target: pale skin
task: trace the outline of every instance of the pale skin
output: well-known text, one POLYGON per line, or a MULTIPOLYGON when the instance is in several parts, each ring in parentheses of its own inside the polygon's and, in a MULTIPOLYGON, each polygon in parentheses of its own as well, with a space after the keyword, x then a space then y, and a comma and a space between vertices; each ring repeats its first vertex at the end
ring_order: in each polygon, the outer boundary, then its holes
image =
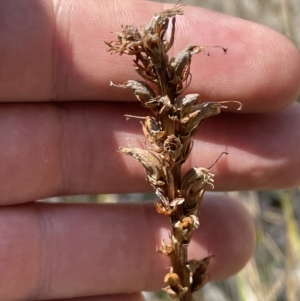
MULTIPOLYGON (((0 297, 2 301, 25 300, 55 300, 68 299, 82 301, 115 300, 143 300, 140 291, 161 289, 163 276, 168 272, 169 263, 167 258, 155 252, 162 237, 168 237, 168 219, 156 213, 153 204, 114 204, 102 206, 86 205, 38 204, 31 201, 57 195, 134 192, 151 192, 142 167, 131 158, 116 151, 119 146, 141 146, 144 140, 139 122, 135 120, 125 121, 124 114, 145 115, 130 91, 109 87, 109 82, 122 83, 129 79, 136 79, 130 58, 107 54, 103 40, 111 41, 122 24, 146 24, 154 13, 163 9, 166 5, 135 0, 129 1, 69 0, 55 1, 45 0, 9 1, 1 0, 0 5, 0 102, 0 205, 0 297)), ((227 113, 214 117, 202 126, 195 138, 195 143, 188 166, 210 166, 223 151, 229 152, 211 170, 215 175, 215 191, 234 190, 284 188, 300 185, 300 154, 299 150, 300 118, 300 105, 294 102, 300 91, 300 54, 296 47, 284 36, 268 28, 242 20, 197 8, 185 7, 185 15, 177 17, 177 30, 172 55, 190 44, 220 45, 228 48, 228 54, 212 49, 209 57, 201 53, 193 58, 192 68, 193 80, 187 93, 201 93, 201 99, 215 101, 236 100, 244 104, 241 113, 236 114, 234 104, 227 113)), ((190 257, 200 259, 214 253, 209 270, 211 280, 225 279, 240 270, 250 258, 253 251, 254 233, 251 219, 242 205, 226 196, 215 194, 205 197, 202 209, 201 224, 190 247, 190 257)))

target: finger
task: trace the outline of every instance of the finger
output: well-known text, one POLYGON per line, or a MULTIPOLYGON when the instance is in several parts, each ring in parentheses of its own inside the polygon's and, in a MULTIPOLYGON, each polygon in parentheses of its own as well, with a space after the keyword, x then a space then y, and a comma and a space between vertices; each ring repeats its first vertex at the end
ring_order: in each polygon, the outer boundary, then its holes
MULTIPOLYGON (((0 256, 1 281, 0 299, 5 301, 31 299, 36 300, 68 298, 137 292, 144 290, 159 290, 163 285, 163 276, 169 271, 170 263, 167 257, 156 252, 156 247, 160 245, 162 238, 169 242, 169 223, 167 218, 156 213, 152 203, 139 204, 70 205, 56 204, 33 204, 3 207, 0 213, 0 237, 1 241, 0 256)), ((251 219, 242 204, 227 197, 214 195, 206 198, 202 208, 200 230, 195 232, 195 237, 190 246, 190 258, 200 259, 207 256, 208 252, 215 255, 209 268, 210 279, 215 280, 230 276, 242 268, 252 255, 254 240, 254 233, 251 219)))
MULTIPOLYGON (((36 105, 1 105, 0 116, 0 204, 13 204, 56 195, 135 192, 145 192, 151 190, 150 185, 145 181, 146 175, 141 165, 132 158, 117 151, 119 146, 144 147, 145 138, 142 137, 139 122, 133 119, 125 122, 124 113, 143 116, 144 112, 132 105, 124 104, 73 104, 59 105, 52 104, 36 105)), ((215 175, 215 189, 222 190, 264 189, 297 186, 300 182, 299 170, 300 160, 299 148, 300 110, 298 103, 279 113, 240 115, 222 114, 217 117, 213 117, 201 126, 195 138, 194 145, 189 161, 184 166, 185 170, 195 166, 210 167, 224 150, 230 154, 224 156, 210 169, 215 175)))
MULTIPOLYGON (((133 0, 122 1, 118 0, 108 1, 87 0, 83 2, 79 0, 67 0, 55 2, 48 0, 19 1, 2 1, 0 15, 2 25, 0 38, 1 48, 0 62, 2 73, 0 88, 0 100, 6 101, 85 100, 133 100, 132 92, 108 87, 109 81, 121 82, 138 77, 132 69, 132 59, 127 57, 107 54, 104 42, 114 39, 112 32, 120 31, 121 25, 132 24, 146 24, 154 14, 164 8, 173 6, 163 4, 133 0)), ((220 45, 230 48, 226 56, 216 50, 211 50, 212 55, 208 57, 204 55, 193 58, 194 62, 192 67, 193 81, 188 92, 200 92, 203 100, 221 101, 234 99, 243 102, 243 112, 263 112, 277 110, 290 104, 300 92, 300 55, 298 50, 287 38, 276 32, 261 25, 199 8, 186 7, 184 17, 178 16, 176 42, 170 56, 191 44, 220 45)))

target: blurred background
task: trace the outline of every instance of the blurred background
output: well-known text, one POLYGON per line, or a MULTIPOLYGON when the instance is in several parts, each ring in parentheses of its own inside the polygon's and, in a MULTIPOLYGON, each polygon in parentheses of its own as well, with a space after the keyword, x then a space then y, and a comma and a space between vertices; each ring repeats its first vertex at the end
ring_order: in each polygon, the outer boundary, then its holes
MULTIPOLYGON (((300 220, 300 190, 298 189, 279 191, 266 191, 232 192, 228 194, 244 203, 253 217, 257 237, 255 254, 245 268, 237 275, 225 281, 207 284, 202 290, 194 295, 194 301, 300 301, 300 234, 299 230, 300 220)), ((300 43, 300 0, 294 0, 194 0, 184 0, 181 4, 199 6, 242 18, 266 25, 286 35, 299 47, 300 43)), ((127 194, 121 195, 73 196, 48 199, 52 202, 93 202, 97 203, 108 202, 118 202, 151 200, 156 199, 155 194, 127 194)), ((160 292, 154 293, 144 293, 148 301, 171 300, 165 293, 160 292)), ((176 1, 158 1, 156 2, 178 2, 176 1)))

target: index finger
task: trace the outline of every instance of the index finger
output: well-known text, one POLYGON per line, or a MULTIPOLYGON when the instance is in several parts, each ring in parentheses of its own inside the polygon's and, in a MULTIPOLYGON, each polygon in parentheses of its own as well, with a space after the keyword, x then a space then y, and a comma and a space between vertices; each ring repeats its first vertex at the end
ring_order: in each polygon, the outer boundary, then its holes
MULTIPOLYGON (((120 30, 121 25, 132 24, 136 25, 147 24, 154 13, 166 8, 165 4, 131 0, 121 1, 117 0, 107 1, 87 0, 83 2, 78 0, 66 0, 54 2, 50 0, 32 0, 25 1, 2 1, 0 13, 1 28, 0 39, 0 62, 2 75, 0 85, 0 101, 94 100, 133 100, 132 94, 108 87, 109 81, 121 82, 139 77, 133 71, 131 58, 108 55, 103 40, 111 41, 114 37, 111 32, 120 30)), ((285 37, 269 28, 240 19, 194 7, 185 7, 185 15, 177 18, 177 27, 175 44, 170 55, 175 54, 189 44, 221 45, 230 49, 226 56, 214 51, 212 57, 202 56, 195 58, 192 66, 193 82, 187 92, 200 93, 203 100, 208 99, 213 101, 238 100, 243 103, 243 112, 263 112, 277 110, 290 104, 300 92, 300 55, 298 49, 285 37)))

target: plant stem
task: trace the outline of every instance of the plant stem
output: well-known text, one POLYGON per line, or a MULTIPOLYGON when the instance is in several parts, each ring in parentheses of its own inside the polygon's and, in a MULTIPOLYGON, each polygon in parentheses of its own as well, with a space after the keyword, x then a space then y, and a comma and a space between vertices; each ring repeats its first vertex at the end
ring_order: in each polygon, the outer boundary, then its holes
POLYGON ((179 298, 180 301, 190 301, 192 300, 191 289, 189 272, 187 267, 186 266, 188 261, 187 250, 187 245, 181 244, 177 244, 176 248, 175 246, 176 257, 178 261, 176 266, 177 270, 174 269, 174 272, 178 274, 181 280, 181 283, 183 287, 187 287, 188 289, 186 293, 179 298))

